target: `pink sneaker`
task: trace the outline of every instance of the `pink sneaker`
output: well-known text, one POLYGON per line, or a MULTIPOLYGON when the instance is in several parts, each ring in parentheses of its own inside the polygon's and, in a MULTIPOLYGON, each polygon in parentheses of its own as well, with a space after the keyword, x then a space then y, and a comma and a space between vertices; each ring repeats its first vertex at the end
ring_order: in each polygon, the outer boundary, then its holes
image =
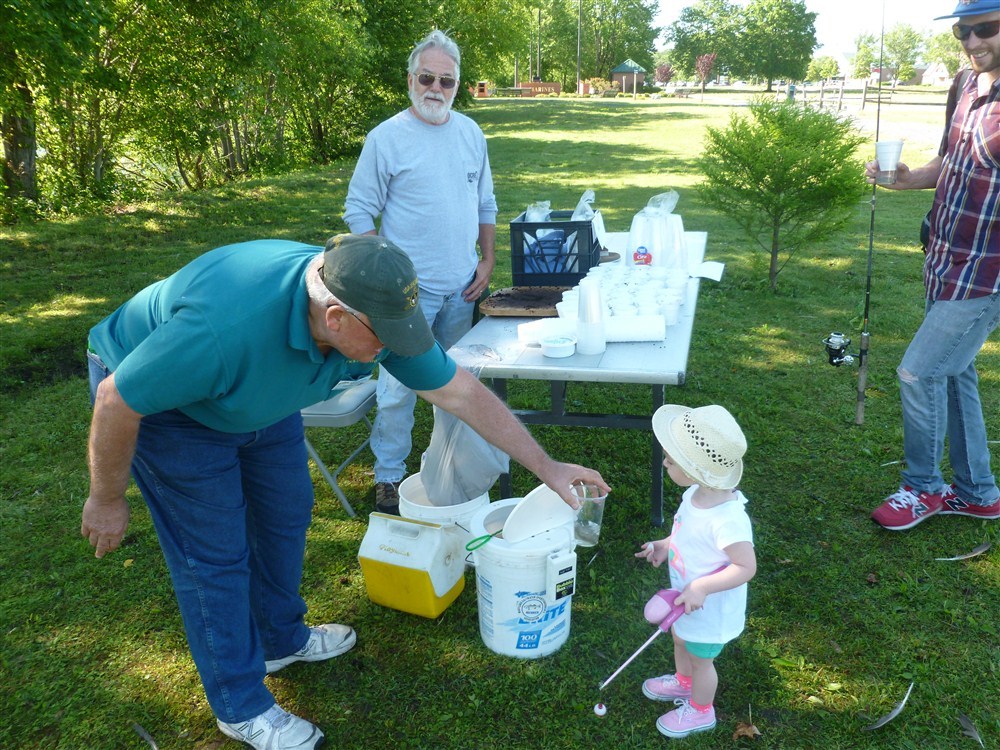
POLYGON ((960 515, 989 520, 1000 519, 1000 497, 990 505, 976 505, 966 502, 959 497, 955 491, 955 485, 947 488, 942 496, 943 505, 939 513, 943 515, 960 515))
POLYGON ((683 738, 693 733, 711 730, 716 726, 716 720, 714 708, 710 708, 708 712, 702 713, 692 708, 687 700, 678 699, 674 702, 680 707, 661 716, 657 721, 656 726, 660 733, 672 738, 683 738))
POLYGON ((918 494, 911 487, 903 486, 895 493, 887 498, 872 514, 872 519, 888 530, 903 530, 911 528, 931 516, 941 511, 943 504, 942 494, 922 492, 918 494))
POLYGON ((682 686, 674 673, 645 680, 642 686, 642 691, 645 696, 653 700, 662 701, 674 700, 680 698, 686 699, 691 697, 691 689, 682 686))

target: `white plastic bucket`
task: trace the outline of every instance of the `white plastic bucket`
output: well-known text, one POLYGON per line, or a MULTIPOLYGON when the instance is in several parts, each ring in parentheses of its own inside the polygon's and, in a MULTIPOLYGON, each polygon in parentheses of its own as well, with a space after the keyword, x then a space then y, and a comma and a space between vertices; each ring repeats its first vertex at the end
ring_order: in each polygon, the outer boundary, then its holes
POLYGON ((512 498, 498 501, 481 509, 472 520, 472 537, 497 534, 473 551, 477 583, 480 634, 485 645, 495 653, 521 658, 538 658, 551 654, 564 644, 570 633, 571 600, 575 589, 576 560, 573 521, 549 529, 514 544, 503 539, 502 530, 508 515, 522 499, 512 498))
POLYGON ((398 487, 400 515, 405 518, 424 521, 441 525, 450 533, 455 534, 462 547, 474 537, 470 531, 472 518, 481 508, 489 504, 488 493, 456 505, 440 506, 434 505, 429 497, 418 472, 405 478, 398 487))

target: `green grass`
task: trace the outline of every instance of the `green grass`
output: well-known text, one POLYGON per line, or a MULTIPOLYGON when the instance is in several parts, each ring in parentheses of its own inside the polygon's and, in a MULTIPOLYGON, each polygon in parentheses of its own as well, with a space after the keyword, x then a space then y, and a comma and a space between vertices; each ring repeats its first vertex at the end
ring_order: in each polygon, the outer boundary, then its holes
MULTIPOLYGON (((683 741, 687 749, 748 746, 730 739, 737 723, 753 717, 763 748, 973 748, 956 721, 960 711, 972 718, 990 748, 1000 741, 998 712, 1000 577, 996 550, 964 562, 934 562, 998 538, 997 526, 964 518, 935 518, 906 533, 886 533, 867 514, 897 483, 902 444, 895 368, 922 313, 918 227, 932 195, 880 192, 877 203, 868 390, 864 426, 854 425, 856 371, 828 366, 820 340, 833 329, 858 334, 864 298, 871 205, 863 201, 847 231, 795 258, 780 276, 778 294, 767 292, 766 261, 728 218, 699 203, 695 163, 706 124, 720 125, 741 106, 739 98, 712 94, 685 100, 487 100, 470 111, 487 132, 499 203, 498 248, 508 247, 507 222, 535 199, 571 209, 585 188, 594 188, 609 231, 627 231, 632 215, 655 193, 675 188, 686 228, 709 232, 708 257, 728 264, 722 282, 703 284, 685 387, 668 390, 668 399, 692 405, 723 403, 737 416, 750 441, 744 489, 750 499, 760 569, 751 587, 748 630, 719 657, 718 730, 683 741), (911 680, 917 684, 902 715, 876 733, 861 729, 900 700, 911 680)), ((78 534, 80 509, 87 492, 85 449, 89 415, 83 361, 86 330, 130 295, 210 247, 253 238, 284 237, 319 243, 344 227, 340 217, 352 164, 347 164, 107 210, 105 214, 2 229, 2 386, 0 528, 2 534, 0 748, 143 748, 131 722, 142 725, 162 748, 236 748, 218 734, 190 658, 163 560, 142 499, 131 490, 132 520, 123 548, 99 562, 78 534)), ((663 748, 653 721, 665 709, 642 698, 638 681, 673 666, 667 641, 661 638, 600 695, 595 688, 652 633, 640 611, 664 575, 632 558, 636 547, 656 534, 648 514, 648 435, 626 431, 540 427, 532 430, 555 456, 597 467, 614 487, 597 554, 582 552, 569 641, 557 654, 533 662, 500 657, 485 649, 479 636, 474 575, 455 604, 432 622, 370 603, 356 556, 373 503, 371 457, 367 451, 347 473, 343 483, 362 517, 350 520, 316 472, 317 507, 308 545, 303 591, 314 621, 349 621, 360 633, 357 648, 333 662, 292 666, 267 682, 283 706, 321 724, 335 748, 663 748), (598 698, 610 706, 603 721, 590 712, 598 698)), ((905 138, 904 161, 920 165, 935 152, 943 113, 942 106, 894 104, 882 107, 880 133, 905 138)), ((641 388, 576 384, 568 395, 575 409, 645 413, 650 397, 641 388)), ((1000 439, 1000 345, 994 336, 978 358, 990 438, 1000 439)), ((362 432, 317 430, 309 436, 329 461, 347 454, 362 432)), ((517 406, 539 405, 544 387, 513 382, 510 401, 517 406)), ((429 410, 419 409, 412 469, 430 434, 429 410)), ((510 284, 509 257, 502 252, 494 287, 510 284)), ((515 492, 525 493, 535 482, 519 467, 514 474, 515 492)), ((870 105, 857 122, 873 135, 875 111, 870 105)), ((667 513, 676 506, 677 489, 668 486, 667 513)))

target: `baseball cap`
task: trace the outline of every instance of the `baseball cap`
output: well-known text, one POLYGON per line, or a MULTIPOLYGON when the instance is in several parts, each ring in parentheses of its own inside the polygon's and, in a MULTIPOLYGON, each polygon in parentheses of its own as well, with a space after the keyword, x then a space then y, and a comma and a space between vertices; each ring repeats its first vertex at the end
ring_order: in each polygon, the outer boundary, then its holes
POLYGON ((1000 10, 1000 5, 997 0, 959 0, 958 4, 955 10, 952 14, 937 17, 933 20, 940 20, 950 18, 958 18, 966 16, 979 15, 997 11, 1000 10))
POLYGON ((400 355, 413 356, 427 352, 434 344, 434 338, 418 304, 418 279, 410 258, 394 244, 383 238, 373 235, 340 234, 331 238, 326 243, 321 277, 329 291, 341 301, 368 317, 377 336, 388 349, 400 355))

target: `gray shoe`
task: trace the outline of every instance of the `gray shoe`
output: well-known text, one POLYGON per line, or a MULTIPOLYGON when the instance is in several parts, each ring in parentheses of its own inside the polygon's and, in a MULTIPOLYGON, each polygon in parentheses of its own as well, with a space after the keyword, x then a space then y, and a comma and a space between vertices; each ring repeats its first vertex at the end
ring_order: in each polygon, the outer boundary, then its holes
POLYGON ((399 482, 377 482, 375 488, 376 511, 394 515, 400 515, 399 510, 399 496, 398 489, 401 483, 399 482))
POLYGON ((267 711, 253 718, 243 722, 229 723, 217 720, 218 727, 222 733, 231 738, 240 741, 257 750, 314 750, 322 745, 325 739, 321 730, 313 724, 286 711, 276 704, 267 711))
POLYGON ((301 661, 307 662, 320 661, 335 657, 344 653, 352 648, 356 642, 356 633, 349 626, 337 624, 326 624, 310 628, 310 634, 306 643, 299 651, 280 659, 269 660, 265 662, 267 674, 271 674, 290 664, 301 661))

